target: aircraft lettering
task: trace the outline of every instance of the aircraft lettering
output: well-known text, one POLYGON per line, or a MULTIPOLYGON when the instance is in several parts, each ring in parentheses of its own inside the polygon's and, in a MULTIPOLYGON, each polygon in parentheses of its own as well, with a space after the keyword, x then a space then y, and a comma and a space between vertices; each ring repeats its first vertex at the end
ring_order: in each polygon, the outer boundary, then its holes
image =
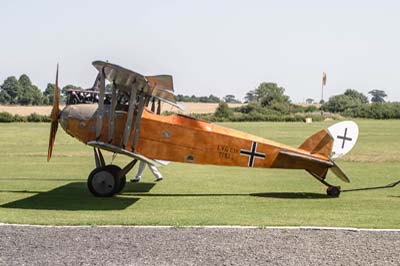
POLYGON ((217 149, 219 156, 219 158, 223 159, 227 159, 232 160, 233 158, 233 154, 237 153, 238 151, 238 149, 231 147, 227 145, 217 145, 217 149))

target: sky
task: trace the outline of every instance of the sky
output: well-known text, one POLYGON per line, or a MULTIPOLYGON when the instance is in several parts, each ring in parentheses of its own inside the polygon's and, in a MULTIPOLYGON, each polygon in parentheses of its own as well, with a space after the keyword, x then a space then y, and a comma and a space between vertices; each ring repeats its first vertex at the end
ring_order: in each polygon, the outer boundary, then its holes
POLYGON ((38 0, 34 1, 0 0, 0 84, 9 76, 19 76, 24 73, 30 77, 33 83, 43 90, 49 82, 54 82, 57 62, 60 64, 59 85, 74 84, 85 88, 91 86, 96 76, 96 69, 90 64, 95 60, 107 60, 145 75, 168 74, 173 75, 176 94, 203 96, 212 94, 221 97, 231 93, 242 100, 247 92, 254 89, 262 82, 274 82, 283 87, 293 102, 301 102, 308 98, 320 101, 322 72, 327 72, 327 83, 324 89, 324 99, 343 93, 348 87, 366 93, 373 89, 380 89, 388 93, 388 101, 400 101, 400 1, 341 1, 320 1, 304 0, 300 1, 210 0, 193 1, 187 0, 108 1, 98 0, 94 1, 74 0, 62 1, 38 0))

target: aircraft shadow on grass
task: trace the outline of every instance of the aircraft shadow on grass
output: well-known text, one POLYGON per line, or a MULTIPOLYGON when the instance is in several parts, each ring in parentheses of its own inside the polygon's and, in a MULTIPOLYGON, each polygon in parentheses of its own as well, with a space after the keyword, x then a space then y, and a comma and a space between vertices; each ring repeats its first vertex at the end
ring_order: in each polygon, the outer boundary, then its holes
MULTIPOLYGON (((267 193, 238 193, 234 194, 224 193, 170 193, 166 194, 156 193, 141 194, 135 196, 146 197, 226 197, 245 196, 249 196, 269 198, 293 199, 328 199, 333 198, 323 194, 314 193, 286 192, 271 192, 267 193)), ((122 194, 129 195, 136 195, 133 193, 124 193, 122 194)))
POLYGON ((249 196, 267 198, 294 199, 328 199, 332 198, 324 194, 312 193, 290 192, 277 192, 255 193, 238 193, 234 194, 224 193, 158 193, 148 193, 155 185, 155 183, 147 183, 143 182, 132 184, 128 182, 121 196, 130 196, 128 197, 117 197, 103 198, 95 197, 86 190, 86 182, 72 182, 49 191, 17 190, 0 190, 0 193, 19 193, 36 194, 29 197, 4 204, 0 206, 3 208, 26 209, 51 210, 70 210, 74 211, 83 210, 123 210, 137 202, 142 197, 224 197, 249 196))
MULTIPOLYGON (((121 197, 101 198, 95 197, 86 190, 86 182, 73 182, 46 192, 40 191, 35 191, 23 190, 19 191, 5 190, 0 190, 0 192, 27 193, 35 193, 35 195, 22 199, 1 205, 2 208, 27 209, 56 210, 120 210, 125 209, 139 200, 141 198, 131 197, 121 197)), ((132 186, 127 186, 131 192, 148 192, 156 184, 152 183, 139 183, 132 186)))
POLYGON ((296 192, 268 192, 266 193, 254 193, 250 194, 251 196, 260 197, 270 198, 291 199, 330 199, 334 198, 325 194, 317 193, 296 192))

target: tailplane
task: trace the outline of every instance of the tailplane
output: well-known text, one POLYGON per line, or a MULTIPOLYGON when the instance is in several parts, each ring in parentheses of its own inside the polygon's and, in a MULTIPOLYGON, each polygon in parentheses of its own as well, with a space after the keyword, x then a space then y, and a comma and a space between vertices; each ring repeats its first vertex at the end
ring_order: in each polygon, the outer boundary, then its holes
POLYGON ((299 148, 304 150, 312 154, 322 155, 327 160, 325 169, 320 169, 320 171, 316 171, 315 169, 307 169, 313 176, 323 180, 325 179, 328 168, 340 179, 345 182, 350 182, 349 178, 343 171, 334 161, 334 159, 342 157, 352 150, 355 145, 358 138, 359 129, 356 123, 351 121, 343 121, 330 126, 327 130, 324 129, 316 133, 307 139, 299 148))

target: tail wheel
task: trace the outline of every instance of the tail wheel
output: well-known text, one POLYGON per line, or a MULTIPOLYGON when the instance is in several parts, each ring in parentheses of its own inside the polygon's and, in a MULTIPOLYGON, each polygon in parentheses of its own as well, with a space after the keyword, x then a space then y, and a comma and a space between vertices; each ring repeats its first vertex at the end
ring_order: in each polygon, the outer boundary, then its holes
POLYGON ((94 195, 98 197, 110 197, 119 192, 123 189, 126 183, 126 176, 118 177, 118 175, 121 170, 122 169, 115 165, 108 165, 106 166, 97 168, 93 170, 90 174, 88 178, 87 185, 90 192, 94 195))
POLYGON ((328 187, 327 190, 327 195, 333 197, 339 197, 340 193, 341 192, 339 187, 331 186, 332 187, 328 187))

